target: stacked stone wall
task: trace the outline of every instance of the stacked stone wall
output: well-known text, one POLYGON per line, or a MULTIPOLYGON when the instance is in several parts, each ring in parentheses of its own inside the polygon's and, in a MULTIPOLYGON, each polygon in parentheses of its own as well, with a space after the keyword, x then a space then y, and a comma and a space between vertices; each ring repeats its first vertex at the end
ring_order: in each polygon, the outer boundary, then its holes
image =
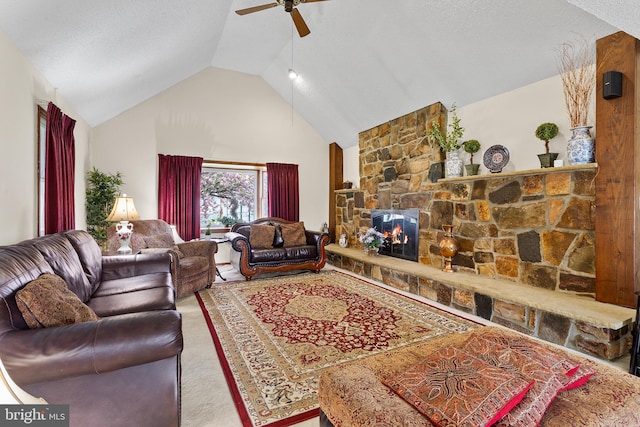
POLYGON ((595 201, 594 169, 549 168, 518 174, 499 174, 433 182, 428 178, 431 165, 444 159, 439 148, 428 142, 425 136, 427 124, 434 120, 446 126, 446 109, 438 103, 362 132, 359 136, 360 168, 360 189, 336 192, 337 234, 346 233, 351 247, 359 247, 358 236, 371 225, 371 209, 416 209, 420 210, 419 263, 438 267, 442 265, 442 258, 438 252, 438 243, 443 234, 442 225, 452 224, 461 249, 453 260, 458 269, 494 278, 504 279, 525 285, 595 297, 594 207, 595 201))

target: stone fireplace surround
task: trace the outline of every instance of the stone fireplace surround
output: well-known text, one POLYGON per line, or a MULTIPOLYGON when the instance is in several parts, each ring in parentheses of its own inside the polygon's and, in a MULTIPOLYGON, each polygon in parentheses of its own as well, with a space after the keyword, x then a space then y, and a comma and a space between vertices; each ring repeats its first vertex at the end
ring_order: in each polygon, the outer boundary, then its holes
POLYGON ((614 359, 626 353, 630 345, 634 310, 595 302, 595 255, 594 248, 595 164, 514 172, 430 181, 428 175, 431 164, 443 160, 443 154, 424 137, 427 124, 434 120, 446 127, 446 111, 440 102, 362 132, 359 136, 360 166, 360 189, 336 191, 336 233, 348 235, 349 249, 328 247, 329 263, 478 315, 517 330, 607 359, 614 359), (371 225, 371 209, 420 209, 419 263, 413 263, 420 271, 415 273, 415 268, 401 267, 409 261, 397 260, 382 269, 378 261, 361 260, 348 250, 361 247, 356 237, 371 225), (429 279, 442 265, 442 258, 437 251, 444 224, 452 224, 461 248, 453 263, 460 270, 445 282, 429 279), (488 285, 502 285, 503 292, 486 292, 464 283, 478 279, 488 285), (597 321, 599 309, 604 313, 615 312, 616 319, 597 321), (529 305, 521 298, 523 294, 538 302, 529 305), (556 308, 545 312, 544 301, 558 300, 548 304, 556 308), (561 309, 557 302, 575 307, 561 309), (581 301, 588 301, 589 309, 582 308, 581 301))

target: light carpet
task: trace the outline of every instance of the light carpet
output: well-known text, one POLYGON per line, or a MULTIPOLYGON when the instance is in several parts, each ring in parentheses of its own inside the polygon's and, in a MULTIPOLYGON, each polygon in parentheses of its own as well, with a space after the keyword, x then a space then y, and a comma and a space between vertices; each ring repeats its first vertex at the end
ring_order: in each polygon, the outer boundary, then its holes
POLYGON ((263 426, 284 427, 318 415, 317 380, 322 370, 335 365, 399 348, 447 334, 461 332, 474 328, 477 324, 418 300, 336 271, 324 271, 319 274, 314 273, 225 284, 216 283, 212 289, 200 291, 197 296, 210 329, 222 367, 238 410, 240 420, 245 427, 263 426))

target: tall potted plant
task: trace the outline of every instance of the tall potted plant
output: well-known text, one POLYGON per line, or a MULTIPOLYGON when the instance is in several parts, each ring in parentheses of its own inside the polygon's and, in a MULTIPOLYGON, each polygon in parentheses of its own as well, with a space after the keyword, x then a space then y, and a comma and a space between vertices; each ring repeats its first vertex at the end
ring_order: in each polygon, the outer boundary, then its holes
POLYGON ((109 224, 106 220, 112 208, 116 197, 120 191, 120 187, 123 183, 122 176, 120 172, 113 174, 104 173, 94 168, 87 173, 87 183, 85 197, 87 231, 91 234, 98 244, 104 249, 107 239, 107 229, 109 224))
POLYGON ((466 141, 462 144, 464 151, 470 154, 470 164, 465 165, 465 169, 468 176, 477 175, 479 168, 480 164, 473 164, 473 155, 480 150, 481 145, 479 141, 474 139, 470 140, 466 141))
POLYGON ((558 156, 558 153, 549 152, 549 141, 557 135, 559 130, 557 125, 554 123, 541 123, 537 128, 535 132, 535 136, 539 139, 545 142, 545 148, 546 152, 543 154, 538 154, 539 161, 542 168, 547 168, 553 166, 554 162, 558 156))
POLYGON ((456 177, 462 176, 463 161, 459 157, 458 151, 462 144, 458 141, 463 137, 464 129, 460 124, 460 119, 457 117, 455 103, 451 110, 451 122, 448 126, 450 130, 449 132, 440 129, 440 125, 436 120, 432 121, 428 132, 428 136, 431 141, 435 141, 446 154, 445 167, 445 178, 456 177))
POLYGON ((563 43, 558 50, 558 62, 563 88, 565 102, 573 133, 567 147, 567 157, 569 164, 591 163, 595 161, 595 145, 590 133, 591 126, 587 126, 587 121, 592 93, 595 87, 596 81, 594 58, 594 51, 586 40, 582 38, 574 42, 563 43))

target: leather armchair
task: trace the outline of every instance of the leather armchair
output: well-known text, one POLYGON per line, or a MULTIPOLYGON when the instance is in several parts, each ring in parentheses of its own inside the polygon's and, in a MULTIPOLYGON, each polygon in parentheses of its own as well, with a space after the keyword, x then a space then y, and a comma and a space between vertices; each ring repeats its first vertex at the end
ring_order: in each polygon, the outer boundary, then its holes
MULTIPOLYGON (((133 225, 133 232, 130 245, 133 253, 170 253, 172 258, 172 276, 178 299, 187 296, 201 289, 209 287, 215 280, 216 269, 215 258, 217 251, 217 243, 212 241, 194 241, 175 244, 171 228, 165 221, 157 219, 141 220, 130 221, 133 225)), ((116 253, 120 246, 114 225, 108 228, 108 243, 109 253, 116 253)))

